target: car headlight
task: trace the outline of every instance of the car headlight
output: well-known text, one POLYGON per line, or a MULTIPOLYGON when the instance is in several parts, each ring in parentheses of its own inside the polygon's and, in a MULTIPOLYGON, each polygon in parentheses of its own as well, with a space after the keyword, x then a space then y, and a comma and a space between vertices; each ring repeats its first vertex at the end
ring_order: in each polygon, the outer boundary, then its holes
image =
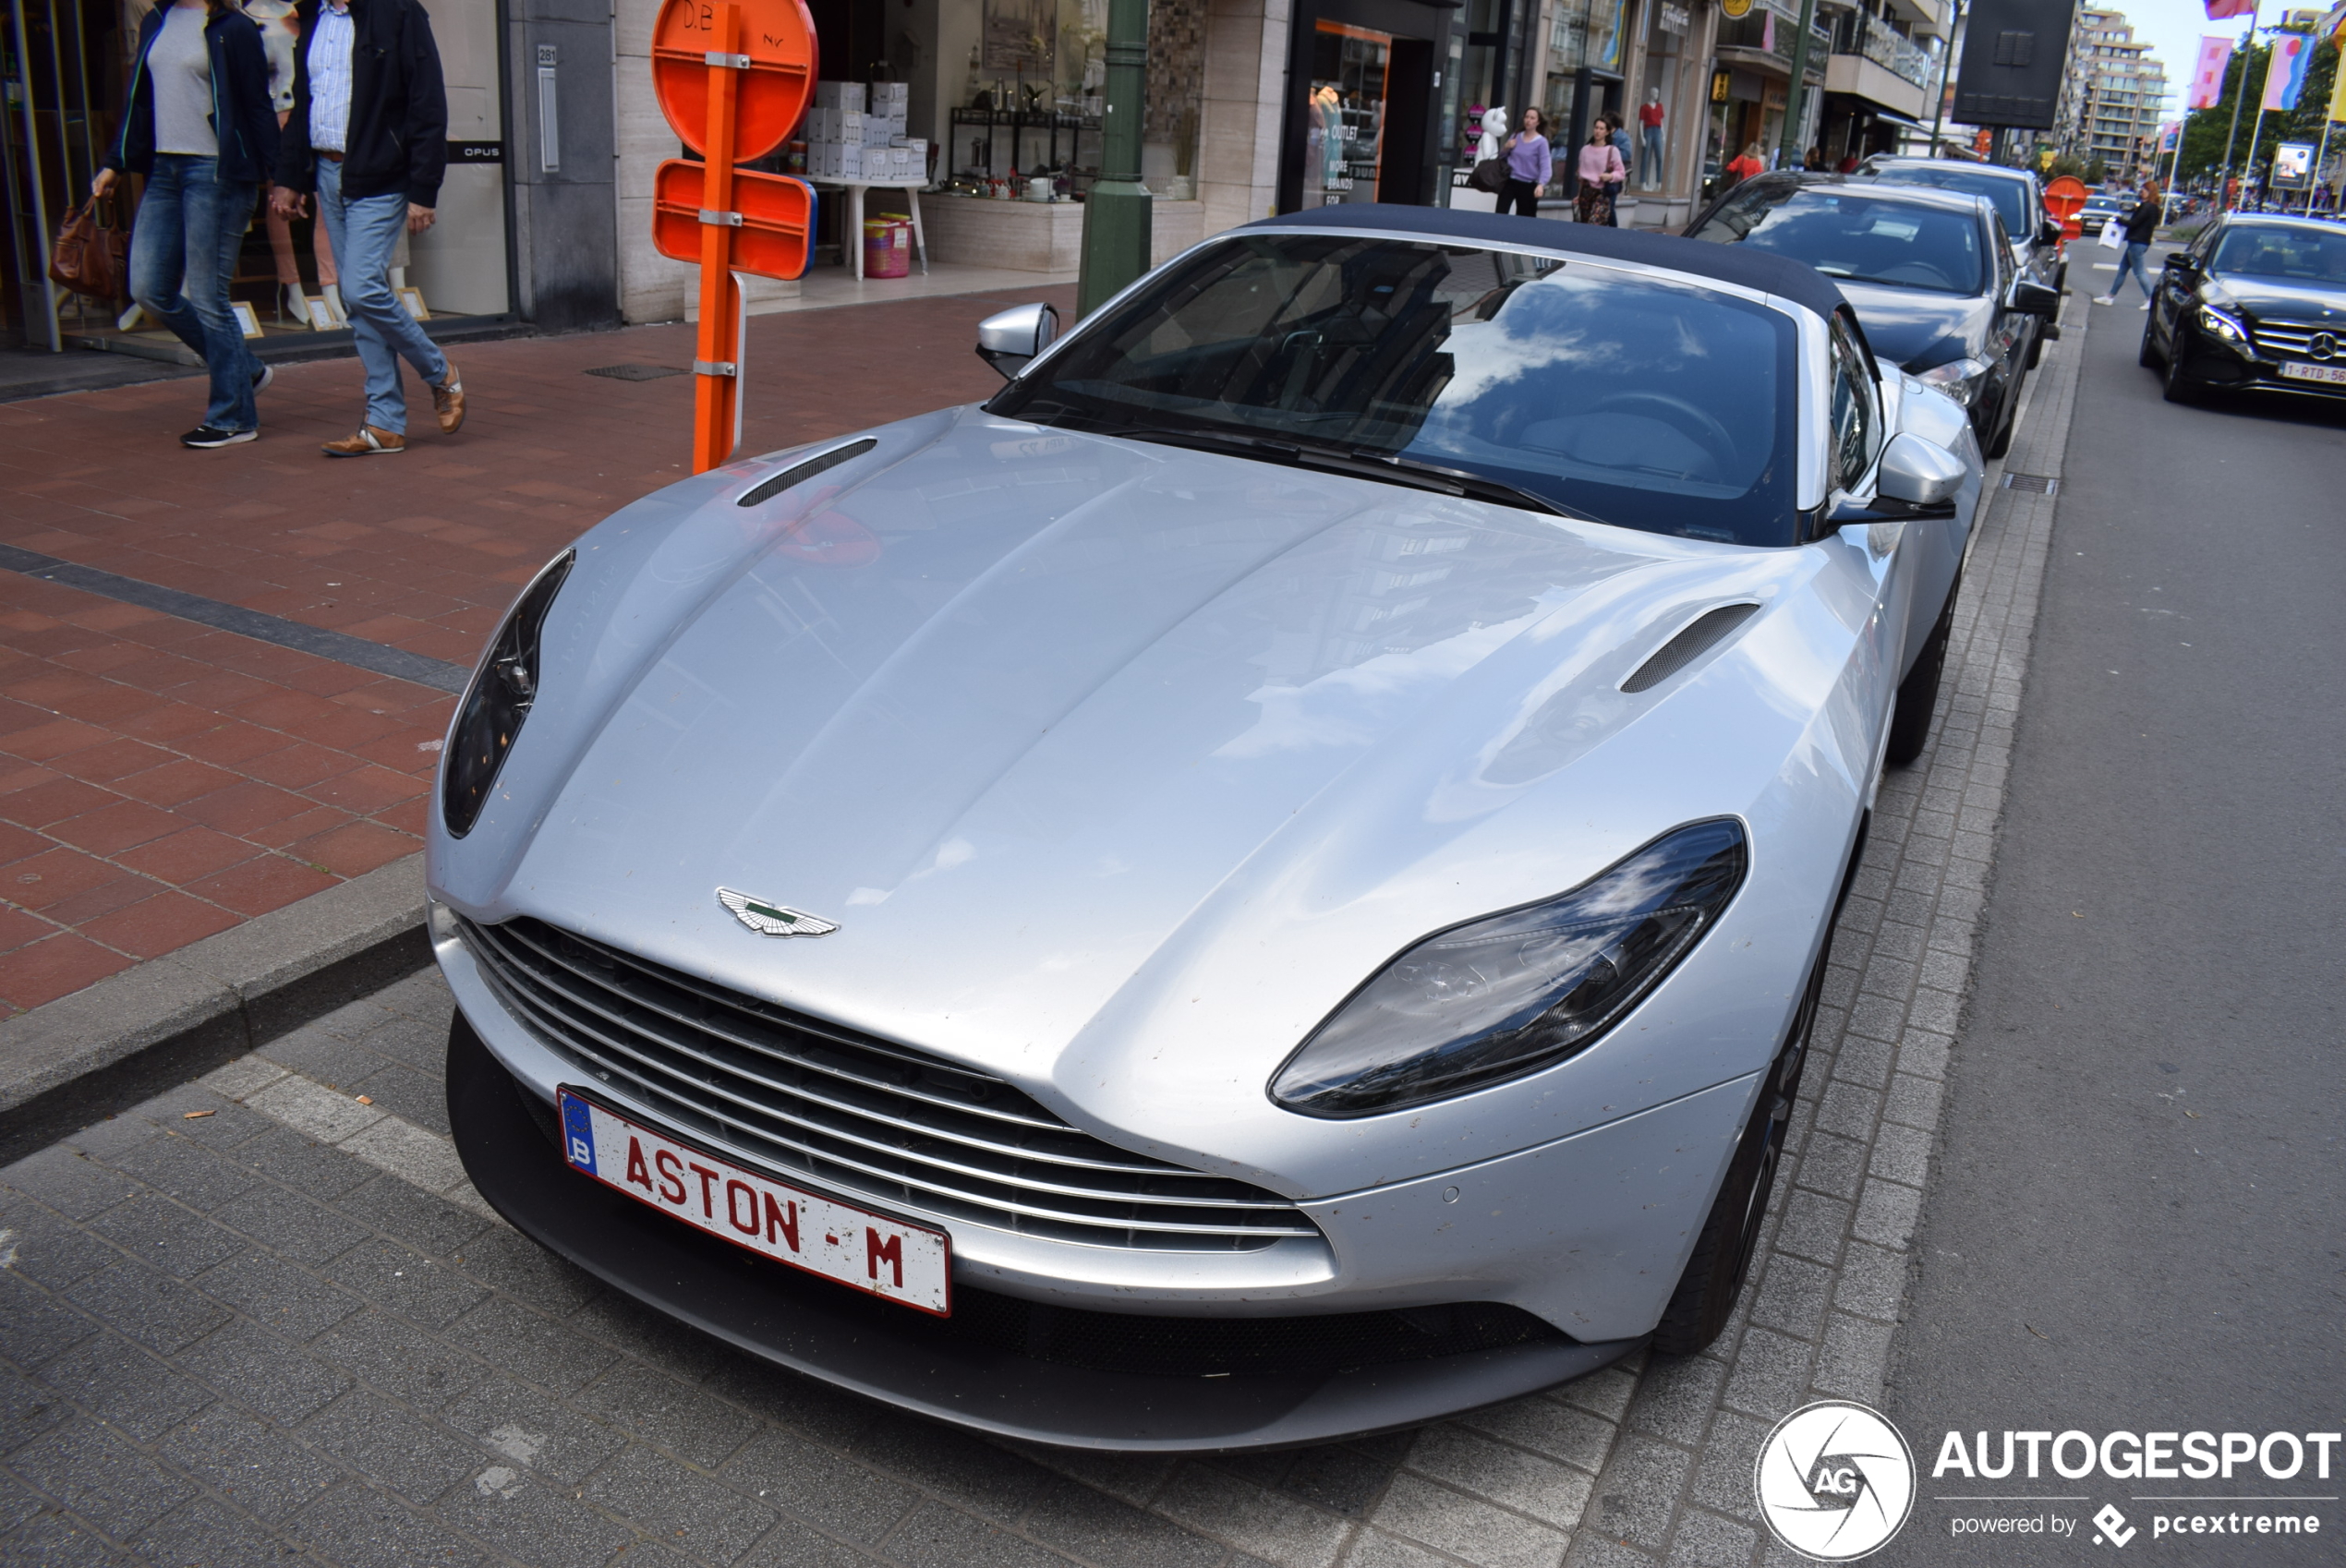
POLYGON ((2253 352, 2248 328, 2238 318, 2213 305, 2202 303, 2196 310, 2196 320, 2203 330, 2244 353, 2253 352))
POLYGON ((492 641, 460 705, 446 743, 441 768, 442 817, 453 838, 468 833, 487 800, 507 754, 538 695, 542 627, 550 606, 575 561, 574 550, 565 550, 544 567, 522 592, 492 641))
POLYGON ((1590 1047, 1687 955, 1729 903, 1744 877, 1748 853, 1740 824, 1723 818, 1689 825, 1653 841, 1568 894, 1452 927, 1409 947, 1352 995, 1291 1055, 1268 1086, 1275 1103, 1302 1115, 1336 1118, 1385 1113, 1446 1098, 1555 1064, 1590 1047))
POLYGON ((1949 395, 1966 407, 1970 406, 1977 397, 1989 368, 1986 361, 1966 357, 1920 372, 1917 379, 1949 395))

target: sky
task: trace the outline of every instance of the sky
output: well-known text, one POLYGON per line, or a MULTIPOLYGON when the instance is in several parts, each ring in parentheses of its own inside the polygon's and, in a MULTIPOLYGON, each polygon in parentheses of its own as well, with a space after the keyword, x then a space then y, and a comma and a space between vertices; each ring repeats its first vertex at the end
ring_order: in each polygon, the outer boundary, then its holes
MULTIPOLYGON (((2122 10, 2133 25, 2136 38, 2147 41, 2165 67, 2169 95, 2163 118, 2179 118, 2183 115, 2182 93, 2187 85, 2201 36, 2238 37, 2246 31, 2251 18, 2243 17, 2219 21, 2207 21, 2201 0, 2117 0, 2112 8, 2122 10)), ((2263 0, 2256 20, 2266 27, 2274 24, 2285 9, 2327 9, 2330 0, 2263 0)))

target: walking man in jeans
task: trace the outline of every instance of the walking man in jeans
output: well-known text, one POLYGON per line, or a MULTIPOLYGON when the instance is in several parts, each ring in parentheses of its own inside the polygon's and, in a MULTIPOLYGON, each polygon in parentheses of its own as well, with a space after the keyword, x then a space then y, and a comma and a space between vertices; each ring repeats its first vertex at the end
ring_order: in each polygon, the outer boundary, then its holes
POLYGON ((446 162, 446 105, 441 66, 426 13, 417 0, 301 0, 293 106, 282 135, 272 202, 276 212, 291 218, 313 192, 342 275, 342 295, 366 374, 366 411, 357 432, 322 446, 329 457, 393 454, 405 448, 405 405, 399 360, 410 363, 429 387, 441 430, 453 435, 465 422, 465 394, 455 368, 397 300, 389 284, 389 268, 401 228, 417 235, 430 227, 446 162))

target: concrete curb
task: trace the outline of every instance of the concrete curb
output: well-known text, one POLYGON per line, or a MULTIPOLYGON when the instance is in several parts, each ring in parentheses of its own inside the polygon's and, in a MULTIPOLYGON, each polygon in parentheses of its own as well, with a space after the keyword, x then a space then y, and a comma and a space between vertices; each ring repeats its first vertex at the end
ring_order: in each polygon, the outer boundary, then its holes
POLYGON ((430 959, 424 930, 423 855, 418 852, 0 1023, 0 1164, 15 1159, 73 1129, 232 1060, 365 991, 421 967, 430 959))

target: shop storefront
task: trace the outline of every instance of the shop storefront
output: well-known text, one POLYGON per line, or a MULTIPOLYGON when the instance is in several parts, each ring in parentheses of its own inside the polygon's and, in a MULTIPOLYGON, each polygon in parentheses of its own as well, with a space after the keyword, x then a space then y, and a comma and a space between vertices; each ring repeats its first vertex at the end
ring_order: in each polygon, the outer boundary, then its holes
MULTIPOLYGON (((7 100, 0 140, 10 234, 0 252, 0 303, 9 346, 50 350, 95 347, 177 360, 186 349, 122 300, 111 306, 51 286, 45 280, 46 255, 62 216, 80 202, 118 127, 144 0, 13 0, 0 56, 7 100)), ((393 271, 403 300, 441 332, 502 320, 515 309, 500 9, 475 0, 426 0, 441 54, 449 107, 449 165, 433 228, 406 241, 393 271)), ((276 221, 259 204, 230 288, 249 335, 267 340, 345 331, 333 255, 313 218, 276 221)), ((545 84, 531 143, 552 165, 538 173, 553 181, 565 155, 593 167, 592 129, 599 117, 605 149, 609 139, 607 65, 589 75, 547 62, 538 75, 545 84), (560 127, 566 103, 586 139, 565 139, 560 127)), ((262 28, 283 107, 288 106, 294 43, 291 0, 246 0, 245 10, 262 28)), ((133 179, 122 215, 135 219, 139 180, 133 179)), ((608 151, 599 172, 608 187, 608 151)), ((610 316, 606 286, 600 318, 610 316)))

